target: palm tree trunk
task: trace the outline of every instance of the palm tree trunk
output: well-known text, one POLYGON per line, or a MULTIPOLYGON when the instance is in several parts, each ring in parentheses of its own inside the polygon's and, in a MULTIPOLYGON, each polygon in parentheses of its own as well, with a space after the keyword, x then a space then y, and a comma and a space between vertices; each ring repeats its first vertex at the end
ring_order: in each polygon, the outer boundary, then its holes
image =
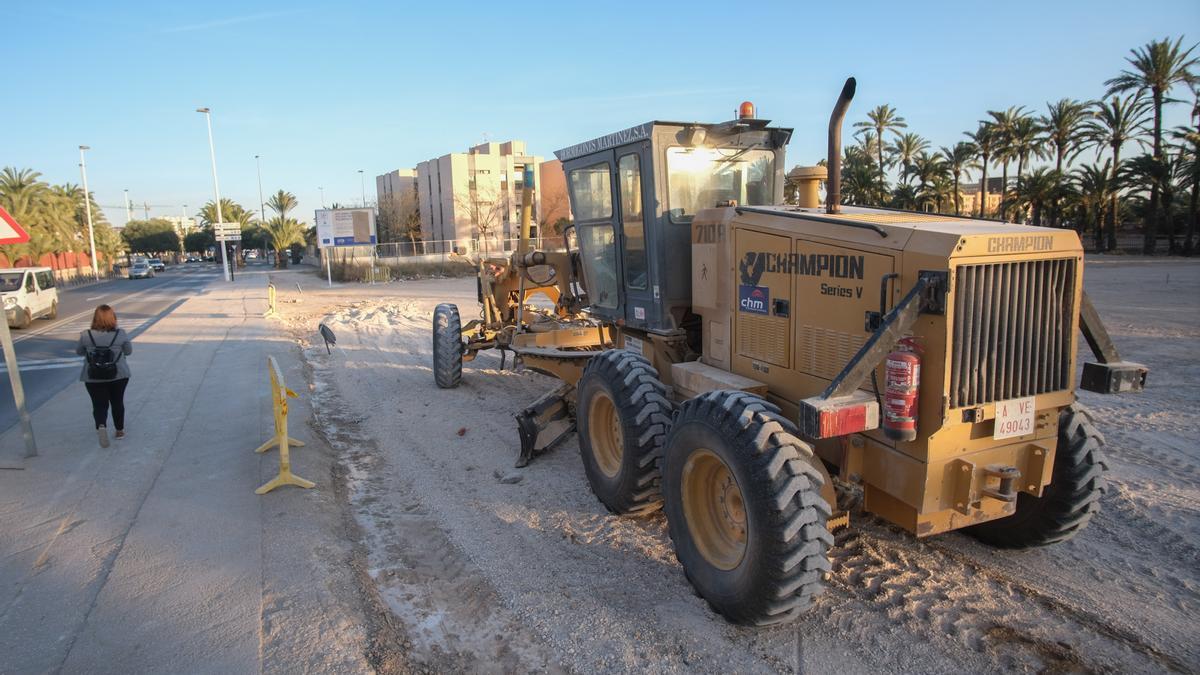
POLYGON ((961 215, 961 203, 959 189, 959 172, 954 172, 954 193, 955 215, 961 215))
MULTIPOLYGON (((1019 186, 1023 171, 1025 158, 1023 155, 1019 157, 1016 178, 1017 183, 1019 186)), ((1018 209, 1015 220, 1019 223, 1024 223, 1024 205, 1018 207, 1018 209)))
POLYGON ((1116 250, 1117 246, 1116 233, 1116 220, 1119 209, 1119 185, 1117 184, 1120 152, 1120 145, 1115 143, 1112 147, 1113 155, 1112 180, 1112 194, 1110 199, 1110 203, 1107 215, 1107 246, 1102 250, 1111 251, 1116 250))
POLYGON ((879 186, 881 201, 880 205, 882 205, 882 197, 886 192, 886 178, 883 161, 883 136, 884 129, 881 127, 877 127, 877 151, 879 166, 880 184, 879 186))
POLYGON ((989 159, 988 155, 984 153, 980 183, 980 193, 979 216, 981 219, 986 217, 987 188, 987 170, 989 159))
MULTIPOLYGON (((1162 230, 1158 216, 1160 197, 1160 184, 1157 176, 1153 182, 1144 238, 1144 254, 1153 256, 1156 246, 1156 235, 1162 230)), ((1163 95, 1156 87, 1153 91, 1154 117, 1154 129, 1153 158, 1156 164, 1162 160, 1161 147, 1161 134, 1163 95)))
POLYGON ((1007 160, 1002 163, 1002 180, 1001 197, 1000 212, 1001 220, 1007 221, 1007 206, 1006 202, 1007 196, 1007 186, 1008 164, 1007 160))
MULTIPOLYGON (((1198 212, 1198 207, 1200 200, 1200 175, 1199 177, 1193 169, 1193 176, 1190 203, 1190 217, 1186 237, 1183 248, 1183 255, 1190 256, 1193 252, 1193 238, 1195 234, 1200 216, 1200 212, 1198 212)), ((1200 158, 1193 158, 1193 162, 1200 161, 1200 158)))
MULTIPOLYGON (((1061 187, 1062 179, 1062 166, 1064 162, 1065 146, 1060 146, 1056 148, 1056 188, 1061 187)), ((1051 226, 1056 228, 1060 226, 1061 220, 1059 198, 1056 190, 1056 193, 1053 199, 1051 217, 1051 226)))

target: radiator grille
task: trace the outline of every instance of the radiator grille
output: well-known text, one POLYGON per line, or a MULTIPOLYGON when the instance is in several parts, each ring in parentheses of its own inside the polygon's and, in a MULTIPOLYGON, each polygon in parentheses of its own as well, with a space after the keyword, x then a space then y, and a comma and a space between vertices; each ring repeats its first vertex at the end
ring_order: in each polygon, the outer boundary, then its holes
POLYGON ((1068 389, 1076 260, 1057 259, 961 266, 957 268, 954 308, 950 397, 952 407, 970 406, 1068 389))

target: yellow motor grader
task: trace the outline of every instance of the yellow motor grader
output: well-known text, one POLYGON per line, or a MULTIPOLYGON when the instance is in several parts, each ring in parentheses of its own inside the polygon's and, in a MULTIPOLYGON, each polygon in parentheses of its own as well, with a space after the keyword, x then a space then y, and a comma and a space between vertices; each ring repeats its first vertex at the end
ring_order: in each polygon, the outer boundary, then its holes
POLYGON ((590 489, 615 514, 637 514, 663 507, 678 558, 690 582, 715 610, 734 622, 763 625, 790 620, 810 604, 830 567, 831 530, 848 524, 848 514, 835 512, 834 479, 862 487, 864 509, 923 537, 958 529, 999 548, 1023 548, 1067 540, 1089 523, 1104 488, 1102 439, 1075 398, 1077 334, 1083 333, 1098 362, 1084 364, 1082 387, 1104 393, 1142 390, 1147 368, 1122 361, 1083 289, 1083 251, 1074 231, 840 204, 840 129, 856 85, 849 79, 829 121, 826 205, 818 203, 823 166, 784 172, 784 148, 792 132, 755 117, 752 106, 744 103, 737 119, 721 124, 653 121, 561 150, 578 244, 557 252, 519 250, 507 258, 480 262, 481 319, 460 326, 456 307, 439 305, 434 318, 434 369, 439 387, 458 384, 463 362, 485 347, 512 351, 518 363, 559 378, 563 384, 518 414, 522 464, 575 427, 590 489), (796 203, 785 205, 785 185, 796 203))

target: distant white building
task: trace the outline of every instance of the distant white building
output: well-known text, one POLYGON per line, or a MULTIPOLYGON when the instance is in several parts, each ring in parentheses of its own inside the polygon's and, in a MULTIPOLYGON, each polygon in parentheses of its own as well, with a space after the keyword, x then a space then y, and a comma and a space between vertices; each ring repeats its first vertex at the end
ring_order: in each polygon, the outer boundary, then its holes
MULTIPOLYGON (((520 204, 524 169, 529 166, 537 176, 543 158, 527 154, 525 142, 514 140, 502 143, 484 143, 471 148, 465 153, 453 153, 419 163, 416 168, 416 185, 418 195, 422 238, 428 241, 453 241, 465 247, 470 240, 486 236, 492 242, 519 236, 520 204)), ((533 220, 537 220, 540 204, 535 200, 533 220)))
POLYGON ((416 169, 398 169, 385 174, 376 176, 377 204, 382 204, 387 199, 396 195, 400 195, 416 189, 416 169))
POLYGON ((194 218, 185 216, 159 216, 158 218, 171 222, 174 226, 176 233, 181 239, 189 233, 197 229, 198 225, 194 218))

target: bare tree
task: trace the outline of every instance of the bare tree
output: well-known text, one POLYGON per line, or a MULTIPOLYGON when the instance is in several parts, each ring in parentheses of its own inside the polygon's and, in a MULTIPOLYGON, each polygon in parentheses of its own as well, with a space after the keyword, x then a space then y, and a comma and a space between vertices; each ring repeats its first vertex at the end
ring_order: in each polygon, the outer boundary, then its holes
POLYGON ((539 217, 537 222, 539 239, 550 235, 561 235, 563 222, 569 222, 569 206, 567 193, 563 190, 555 190, 541 195, 539 217))
POLYGON ((419 203, 416 191, 408 190, 401 192, 392 192, 381 196, 378 203, 379 224, 381 232, 380 243, 393 242, 408 239, 415 246, 416 241, 421 237, 419 203))
POLYGON ((509 193, 494 186, 486 185, 465 193, 457 194, 456 206, 469 220, 476 236, 482 241, 485 253, 490 251, 489 240, 495 237, 497 229, 501 227, 512 208, 512 199, 509 193))

